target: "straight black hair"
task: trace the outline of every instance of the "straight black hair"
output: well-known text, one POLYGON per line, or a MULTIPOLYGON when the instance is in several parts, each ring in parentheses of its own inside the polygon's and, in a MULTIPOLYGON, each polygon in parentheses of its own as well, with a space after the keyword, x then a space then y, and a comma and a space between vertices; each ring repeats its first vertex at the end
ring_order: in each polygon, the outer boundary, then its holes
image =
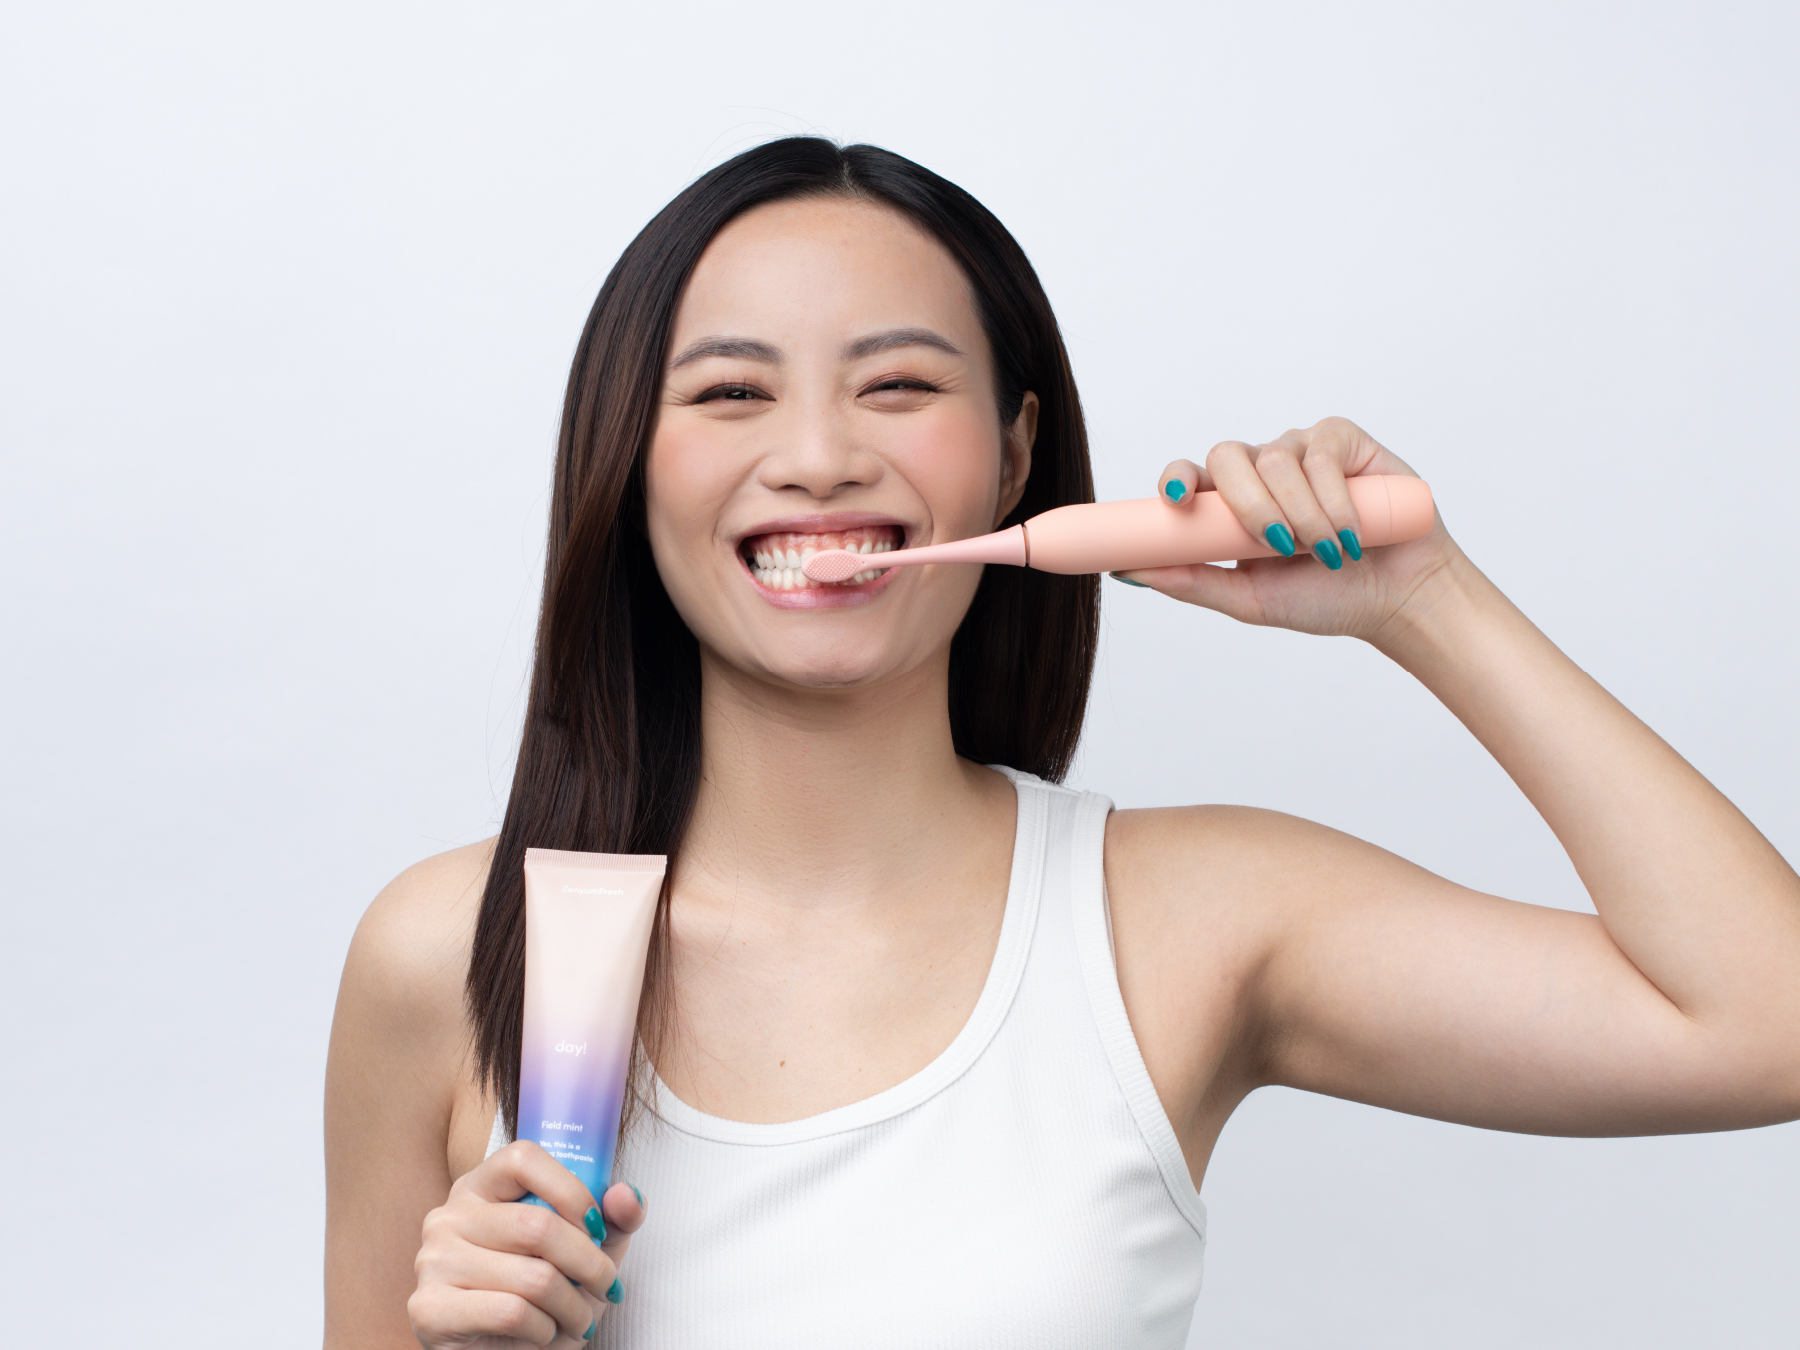
MULTIPOLYGON (((644 462, 655 423, 674 316, 691 273, 709 242, 730 220, 765 202, 811 197, 859 198, 897 209, 938 240, 967 273, 992 350, 1000 424, 1011 426, 1030 391, 1040 407, 1031 471, 1009 524, 1056 506, 1092 500, 1092 480, 1079 397, 1053 310, 1023 250, 995 217, 963 189, 900 156, 876 147, 794 136, 756 147, 706 173, 657 214, 625 250, 603 285, 581 335, 566 391, 554 473, 545 576, 528 704, 511 794, 483 893, 465 989, 478 1079, 499 1097, 509 1128, 516 1133, 524 980, 524 854, 527 846, 599 852, 676 854, 691 816, 701 763, 699 647, 664 591, 644 533, 644 462)), ((1099 580, 994 566, 986 571, 952 644, 948 712, 957 754, 1060 781, 1079 740, 1097 641, 1099 580)), ((637 1117, 642 1047, 656 1048, 671 1016, 667 971, 669 890, 666 882, 658 905, 631 1069, 626 1122, 637 1117)))

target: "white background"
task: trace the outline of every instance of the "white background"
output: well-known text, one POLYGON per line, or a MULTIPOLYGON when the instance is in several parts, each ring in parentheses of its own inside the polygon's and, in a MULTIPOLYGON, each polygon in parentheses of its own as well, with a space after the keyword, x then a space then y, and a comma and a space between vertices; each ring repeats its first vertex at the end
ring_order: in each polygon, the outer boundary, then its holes
MULTIPOLYGON (((704 168, 771 135, 808 130, 896 148, 973 190, 1017 232, 1058 307, 1090 414, 1101 496, 1146 495, 1166 458, 1341 413, 1360 421, 1431 479, 1452 532, 1545 630, 1719 784, 1790 858, 1799 857, 1794 390, 1800 314, 1800 23, 1791 4, 725 5, 14 5, 0 21, 0 381, 5 940, 0 1341, 301 1346, 318 1341, 323 1200, 319 1096, 335 980, 354 923, 378 887, 411 861, 496 828, 516 742, 558 402, 578 327, 616 253, 659 206, 704 168)), ((1491 1134, 1269 1091, 1228 1126, 1204 1191, 1214 1222, 1197 1346, 1792 1346, 1800 1126, 1701 1138, 1573 1142, 1491 1134)), ((1552 836, 1475 742, 1410 678, 1354 644, 1251 630, 1108 583, 1105 644, 1078 781, 1131 804, 1226 800, 1283 808, 1362 835, 1467 884, 1552 905, 1586 904, 1552 836)), ((1105 1233, 1071 1233, 1071 1277, 1105 1233)))

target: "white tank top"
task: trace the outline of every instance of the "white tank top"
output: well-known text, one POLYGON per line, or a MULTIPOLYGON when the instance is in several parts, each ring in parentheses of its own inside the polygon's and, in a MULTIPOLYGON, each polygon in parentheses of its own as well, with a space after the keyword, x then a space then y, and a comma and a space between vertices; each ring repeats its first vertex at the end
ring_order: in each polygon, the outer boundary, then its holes
MULTIPOLYGON (((1132 1035, 1115 976, 1101 858, 1110 801, 1005 770, 1018 789, 1017 834, 1003 924, 987 982, 967 1023, 943 1054, 912 1077, 870 1098, 798 1121, 754 1125, 708 1116, 682 1102, 657 1078, 652 1085, 653 1114, 632 1141, 616 1175, 639 1185, 651 1212, 621 1266, 626 1300, 601 1317, 596 1345, 644 1350, 903 1350, 1097 1350, 1181 1350, 1200 1286, 1206 1214, 1132 1035)), ((507 1141, 498 1120, 489 1153, 507 1141)))

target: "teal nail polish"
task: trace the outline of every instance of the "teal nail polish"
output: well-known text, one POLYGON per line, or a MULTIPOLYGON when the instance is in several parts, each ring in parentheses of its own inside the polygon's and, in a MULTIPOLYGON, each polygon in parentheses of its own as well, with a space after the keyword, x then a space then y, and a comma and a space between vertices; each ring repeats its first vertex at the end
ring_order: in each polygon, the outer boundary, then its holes
POLYGON ((621 1280, 616 1278, 606 1292, 606 1299, 615 1305, 623 1302, 623 1290, 621 1280))
POLYGON ((1323 539, 1315 543, 1312 550, 1316 557, 1332 570, 1340 570, 1343 564, 1343 559, 1338 546, 1335 542, 1329 539, 1323 539))
POLYGON ((1146 584, 1121 575, 1117 572, 1108 573, 1112 579, 1131 586, 1143 588, 1148 588, 1146 584))
POLYGON ((1265 528, 1264 534, 1268 544, 1284 557, 1293 557, 1296 551, 1295 541, 1290 529, 1283 522, 1275 522, 1265 528))
POLYGON ((647 1212, 647 1206, 644 1201, 641 1191, 633 1184, 627 1183, 633 1191, 641 1210, 647 1212))
POLYGON ((1361 561, 1363 555, 1363 551, 1359 540, 1354 530, 1348 529, 1338 530, 1338 537, 1351 560, 1361 561))
POLYGON ((598 1207, 594 1206, 589 1209, 584 1216, 584 1222, 588 1232, 596 1243, 603 1242, 607 1236, 607 1231, 604 1219, 598 1207))
POLYGON ((591 1341, 597 1328, 597 1319, 591 1319, 590 1326, 582 1338, 585 1341, 591 1341))
POLYGON ((1170 502, 1179 502, 1186 494, 1187 489, 1180 479, 1168 481, 1165 490, 1170 502))

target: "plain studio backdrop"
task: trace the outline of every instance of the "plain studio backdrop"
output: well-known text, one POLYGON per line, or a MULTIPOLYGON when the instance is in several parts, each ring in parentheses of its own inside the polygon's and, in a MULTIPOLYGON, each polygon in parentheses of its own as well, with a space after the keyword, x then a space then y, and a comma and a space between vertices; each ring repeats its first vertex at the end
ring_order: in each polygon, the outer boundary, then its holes
MULTIPOLYGON (((314 1345, 321 1325, 321 1080, 340 961, 362 909, 403 866, 498 827, 517 741, 559 401, 578 328, 608 267, 641 224, 701 170, 767 137, 803 131, 890 146, 968 187, 1017 233, 1056 303, 1088 407, 1101 497, 1148 495, 1165 460, 1342 413, 1366 426, 1431 480, 1452 533, 1540 626, 1732 797, 1789 858, 1799 857, 1794 386, 1800 315, 1800 23, 1791 4, 724 5, 13 5, 1 22, 4 632, 6 1183, 0 1341, 314 1345)), ((1511 1137, 1273 1089, 1253 1097, 1226 1130, 1206 1181, 1211 1246, 1195 1346, 1792 1346, 1800 1249, 1800 1128, 1620 1141, 1511 1137)), ((1107 582, 1103 651, 1076 781, 1129 805, 1226 801, 1283 809, 1353 832, 1478 889, 1566 908, 1588 903, 1552 835, 1476 742, 1412 679, 1358 643, 1254 630, 1107 582)), ((1106 1232, 1070 1230, 1069 1279, 1106 1232)))

